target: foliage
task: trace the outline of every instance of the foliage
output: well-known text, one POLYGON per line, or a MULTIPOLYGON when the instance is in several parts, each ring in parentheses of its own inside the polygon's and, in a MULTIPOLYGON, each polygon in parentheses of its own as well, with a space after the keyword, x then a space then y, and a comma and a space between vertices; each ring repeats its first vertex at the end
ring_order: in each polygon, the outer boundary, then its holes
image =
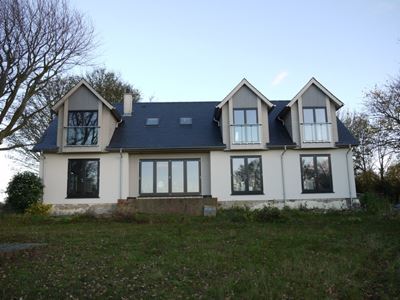
MULTIPOLYGON (((69 7, 67 1, 49 0, 32 1, 28 0, 0 0, 0 92, 0 146, 3 146, 5 140, 26 126, 31 119, 47 108, 49 104, 38 101, 35 96, 45 89, 51 80, 75 67, 87 64, 90 60, 95 47, 93 27, 81 13, 69 7)), ((18 143, 14 145, 1 147, 0 150, 8 150, 22 146, 18 143)))
POLYGON ((2 298, 35 299, 92 298, 185 299, 189 298, 220 299, 396 299, 400 293, 398 281, 400 238, 400 219, 385 218, 361 212, 331 213, 321 213, 293 211, 296 217, 289 216, 286 222, 273 222, 266 225, 257 222, 237 223, 221 218, 186 218, 184 225, 178 222, 179 218, 146 224, 125 223, 107 219, 68 217, 46 217, 6 216, 0 217, 0 240, 5 241, 46 243, 47 245, 28 253, 16 252, 9 256, 0 256, 0 282, 2 298))
POLYGON ((370 192, 374 192, 378 190, 379 184, 379 177, 374 171, 370 170, 362 173, 357 174, 355 178, 356 188, 359 193, 370 192))
POLYGON ((32 203, 25 211, 26 214, 31 215, 47 216, 51 214, 50 213, 52 206, 51 204, 45 204, 38 202, 34 203, 32 203))
POLYGON ((285 219, 284 214, 278 208, 266 206, 260 209, 254 209, 252 210, 248 207, 241 207, 238 206, 227 209, 223 209, 218 211, 218 218, 226 219, 232 222, 254 222, 252 221, 259 222, 270 222, 281 221, 285 219))
POLYGON ((361 207, 369 213, 376 214, 383 214, 390 213, 392 209, 391 210, 392 205, 388 199, 384 197, 380 197, 376 194, 372 193, 365 193, 360 197, 360 201, 361 207))
POLYGON ((23 212, 30 206, 40 201, 43 194, 43 186, 39 177, 35 174, 31 172, 24 172, 15 174, 9 183, 6 190, 7 195, 6 202, 9 207, 18 212, 23 212))
POLYGON ((393 149, 400 150, 400 75, 386 82, 386 84, 382 87, 375 86, 375 88, 365 94, 365 105, 367 110, 370 114, 381 127, 381 131, 385 133, 384 145, 393 149))
POLYGON ((394 202, 399 202, 400 200, 400 163, 396 163, 398 164, 394 164, 389 167, 387 172, 385 178, 388 188, 388 193, 394 202))
POLYGON ((264 223, 266 222, 270 222, 281 221, 284 219, 284 214, 283 216, 282 211, 275 207, 271 207, 265 206, 261 209, 257 210, 254 211, 254 216, 256 221, 264 223))

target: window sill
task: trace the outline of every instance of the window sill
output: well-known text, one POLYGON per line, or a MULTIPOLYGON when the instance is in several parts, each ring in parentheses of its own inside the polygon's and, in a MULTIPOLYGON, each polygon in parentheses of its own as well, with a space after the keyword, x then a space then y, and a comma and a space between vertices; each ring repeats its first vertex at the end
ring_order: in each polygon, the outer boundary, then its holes
POLYGON ((332 194, 335 192, 333 191, 328 191, 324 192, 316 191, 303 191, 302 194, 332 194))
POLYGON ((70 147, 72 148, 81 147, 90 148, 99 147, 99 145, 97 144, 95 145, 65 145, 64 148, 70 147))
POLYGON ((64 199, 98 199, 101 197, 97 196, 89 197, 85 196, 68 196, 64 199))
POLYGON ((241 193, 231 193, 231 196, 244 196, 249 195, 247 196, 256 195, 266 195, 262 192, 243 192, 241 193))

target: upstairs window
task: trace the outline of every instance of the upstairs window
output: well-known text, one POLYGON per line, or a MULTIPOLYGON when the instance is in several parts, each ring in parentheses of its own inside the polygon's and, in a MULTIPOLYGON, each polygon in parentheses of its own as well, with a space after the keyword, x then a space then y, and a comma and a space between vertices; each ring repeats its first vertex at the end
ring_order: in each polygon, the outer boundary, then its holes
POLYGON ((330 125, 327 121, 327 115, 325 107, 312 107, 308 108, 303 108, 303 142, 330 142, 330 125))
POLYGON ((146 121, 146 126, 158 126, 159 124, 159 118, 147 118, 146 121))
POLYGON ((249 144, 260 143, 259 134, 259 127, 257 113, 257 109, 234 109, 234 118, 232 127, 233 129, 233 144, 249 144))
POLYGON ((97 145, 98 141, 98 111, 69 111, 68 116, 67 139, 67 145, 97 145))

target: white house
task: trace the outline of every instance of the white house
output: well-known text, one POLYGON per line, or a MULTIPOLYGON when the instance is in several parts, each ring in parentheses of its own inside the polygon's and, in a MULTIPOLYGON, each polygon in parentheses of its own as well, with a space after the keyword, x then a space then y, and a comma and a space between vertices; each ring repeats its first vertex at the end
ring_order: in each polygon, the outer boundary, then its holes
POLYGON ((44 184, 44 202, 52 204, 56 210, 67 213, 79 209, 86 209, 92 205, 106 209, 111 208, 120 199, 135 198, 148 199, 153 198, 165 199, 174 197, 197 198, 211 196, 216 198, 222 207, 245 204, 252 207, 260 207, 266 204, 297 207, 342 208, 348 207, 356 196, 352 157, 352 147, 358 143, 336 116, 336 112, 344 104, 316 80, 312 78, 291 101, 271 101, 244 78, 221 102, 183 102, 133 103, 131 95, 125 94, 123 104, 114 105, 100 96, 85 80, 79 83, 54 105, 53 109, 57 114, 40 141, 32 150, 41 152, 40 174, 44 184))

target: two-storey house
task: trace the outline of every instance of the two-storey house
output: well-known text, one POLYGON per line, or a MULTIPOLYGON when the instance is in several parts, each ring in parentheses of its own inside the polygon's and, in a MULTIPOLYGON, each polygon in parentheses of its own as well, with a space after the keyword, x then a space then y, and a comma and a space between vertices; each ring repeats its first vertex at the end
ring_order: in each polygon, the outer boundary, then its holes
POLYGON ((82 81, 53 106, 56 116, 34 150, 41 152, 40 175, 44 184, 44 202, 52 204, 61 211, 72 212, 93 205, 111 207, 120 199, 133 198, 152 199, 156 198, 189 197, 216 197, 220 206, 244 205, 259 207, 266 205, 298 207, 302 206, 324 208, 347 208, 356 196, 351 148, 358 143, 335 115, 344 104, 316 80, 312 78, 291 101, 271 101, 244 78, 221 102, 175 102, 133 103, 132 95, 126 94, 123 103, 114 106, 101 96, 86 82, 82 81))

